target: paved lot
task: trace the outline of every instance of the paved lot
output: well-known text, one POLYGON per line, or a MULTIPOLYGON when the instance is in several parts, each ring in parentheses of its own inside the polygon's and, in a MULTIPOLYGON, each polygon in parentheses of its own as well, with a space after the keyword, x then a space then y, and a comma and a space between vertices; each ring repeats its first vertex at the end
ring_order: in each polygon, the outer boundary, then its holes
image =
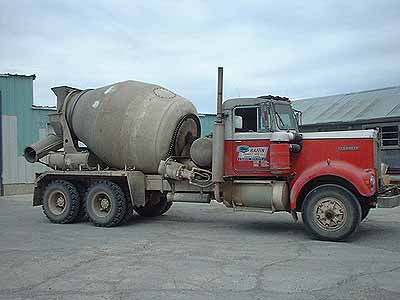
POLYGON ((135 216, 128 226, 107 229, 94 227, 88 223, 62 225, 50 224, 41 212, 41 208, 30 207, 31 196, 0 197, 0 299, 230 299, 386 299, 400 299, 400 209, 374 210, 360 228, 358 233, 351 242, 339 243, 312 241, 304 234, 302 223, 294 224, 289 214, 235 213, 217 204, 175 204, 165 216, 150 220, 135 216))

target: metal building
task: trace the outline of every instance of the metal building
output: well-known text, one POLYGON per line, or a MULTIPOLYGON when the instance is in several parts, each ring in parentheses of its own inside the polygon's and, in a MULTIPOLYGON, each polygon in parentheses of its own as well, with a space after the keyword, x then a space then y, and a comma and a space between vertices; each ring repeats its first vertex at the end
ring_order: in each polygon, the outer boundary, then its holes
POLYGON ((48 112, 53 108, 39 107, 33 106, 33 81, 36 75, 0 74, 0 127, 1 125, 0 134, 0 190, 1 194, 7 194, 30 193, 32 189, 32 185, 35 172, 44 170, 45 166, 38 164, 31 164, 25 161, 23 154, 25 146, 31 144, 47 134, 47 119, 48 112))
POLYGON ((349 130, 378 128, 380 133, 382 154, 382 160, 393 170, 400 170, 400 86, 351 93, 298 100, 293 102, 293 107, 303 113, 303 124, 301 128, 302 132, 319 131, 326 131, 349 130))
POLYGON ((213 132, 215 119, 216 119, 216 115, 214 114, 204 113, 200 113, 199 115, 201 126, 201 135, 202 137, 210 135, 213 132))

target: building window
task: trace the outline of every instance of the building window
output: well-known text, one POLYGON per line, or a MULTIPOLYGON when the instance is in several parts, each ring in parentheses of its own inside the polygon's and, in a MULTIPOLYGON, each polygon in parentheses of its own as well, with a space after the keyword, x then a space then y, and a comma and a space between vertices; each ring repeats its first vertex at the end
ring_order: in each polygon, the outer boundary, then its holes
POLYGON ((399 142, 399 128, 398 124, 393 126, 383 126, 380 128, 381 140, 383 149, 384 148, 395 148, 399 147, 400 143, 399 142))

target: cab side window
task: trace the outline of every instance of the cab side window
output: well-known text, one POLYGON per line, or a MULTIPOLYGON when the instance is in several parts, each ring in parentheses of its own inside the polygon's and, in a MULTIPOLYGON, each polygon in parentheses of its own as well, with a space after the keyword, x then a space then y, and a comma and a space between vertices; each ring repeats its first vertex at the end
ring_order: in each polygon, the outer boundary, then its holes
POLYGON ((263 105, 260 107, 239 107, 234 110, 235 121, 239 118, 242 122, 235 122, 235 133, 246 132, 271 132, 271 124, 270 111, 268 106, 263 105))
POLYGON ((242 127, 240 128, 235 128, 235 132, 257 132, 258 126, 257 122, 258 108, 256 107, 246 107, 240 108, 240 107, 235 109, 235 116, 237 117, 241 117, 242 121, 242 127))

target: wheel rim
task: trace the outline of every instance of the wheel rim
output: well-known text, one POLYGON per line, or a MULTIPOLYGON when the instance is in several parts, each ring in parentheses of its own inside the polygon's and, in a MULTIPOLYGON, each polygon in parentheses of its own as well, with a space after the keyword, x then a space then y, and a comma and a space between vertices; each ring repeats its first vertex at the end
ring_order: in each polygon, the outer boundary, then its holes
POLYGON ((315 221, 318 226, 324 230, 333 231, 339 230, 341 228, 346 224, 347 216, 346 209, 344 205, 340 200, 335 198, 328 197, 318 200, 314 208, 313 215, 315 221))
POLYGON ((106 217, 111 211, 112 207, 112 203, 109 197, 106 193, 100 192, 94 195, 92 203, 92 208, 95 214, 99 216, 100 217, 106 217))
POLYGON ((66 195, 61 191, 54 191, 49 195, 49 199, 48 204, 50 212, 55 215, 61 215, 66 209, 66 204, 67 200, 66 199, 66 195))

